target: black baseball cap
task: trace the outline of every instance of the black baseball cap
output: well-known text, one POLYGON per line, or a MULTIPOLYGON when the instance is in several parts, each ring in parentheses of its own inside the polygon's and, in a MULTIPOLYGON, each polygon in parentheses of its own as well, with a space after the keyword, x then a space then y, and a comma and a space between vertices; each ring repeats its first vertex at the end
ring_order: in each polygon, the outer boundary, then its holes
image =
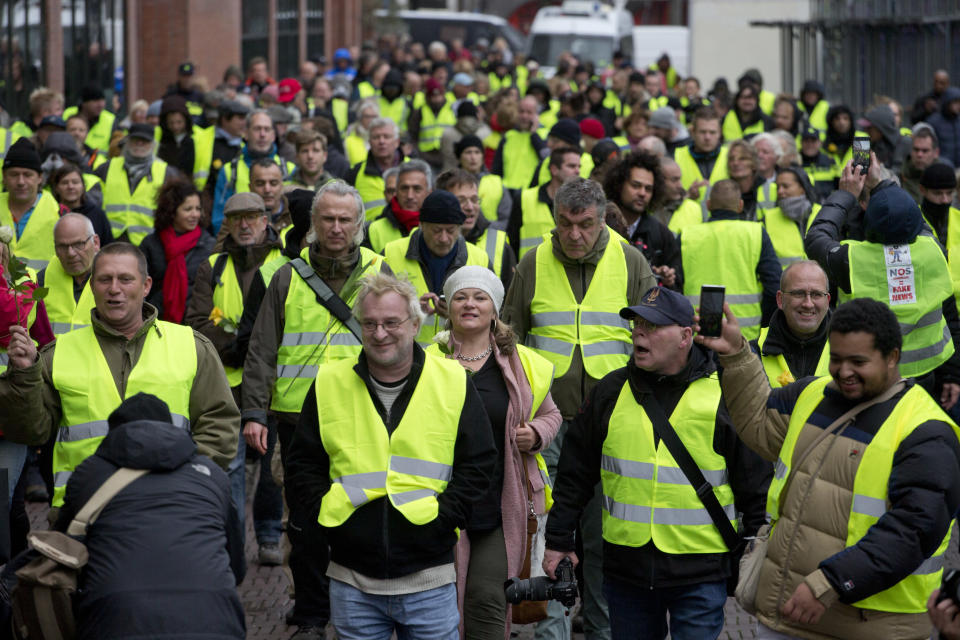
POLYGON ((651 288, 642 296, 640 304, 620 309, 620 316, 625 319, 630 320, 638 316, 653 324, 662 326, 669 325, 692 326, 693 322, 694 310, 690 301, 683 295, 667 288, 656 286, 651 288))
POLYGON ((195 69, 193 63, 189 62, 185 62, 180 64, 178 68, 178 75, 185 76, 193 76, 195 69))
POLYGON ((801 138, 804 139, 820 139, 820 131, 816 128, 808 125, 803 127, 801 131, 801 138))

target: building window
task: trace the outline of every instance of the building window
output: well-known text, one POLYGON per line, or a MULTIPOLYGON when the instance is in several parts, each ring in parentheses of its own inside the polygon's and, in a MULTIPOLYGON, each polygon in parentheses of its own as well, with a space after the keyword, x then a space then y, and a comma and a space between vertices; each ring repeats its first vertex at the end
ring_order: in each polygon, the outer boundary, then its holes
POLYGON ((114 95, 121 102, 124 94, 124 0, 62 0, 61 19, 63 36, 64 72, 64 93, 68 105, 77 104, 83 87, 90 86, 102 88, 107 99, 107 110, 115 111, 114 95))
POLYGON ((241 48, 242 62, 246 75, 246 68, 252 58, 259 56, 269 59, 268 44, 268 30, 267 26, 268 14, 268 3, 262 0, 245 0, 242 4, 242 39, 241 48))
POLYGON ((16 118, 27 120, 29 116, 29 94, 43 82, 44 35, 43 30, 43 3, 39 0, 15 0, 0 3, 0 70, 0 94, 5 111, 9 113, 11 121, 16 118))
POLYGON ((301 26, 306 35, 306 42, 302 43, 306 50, 306 56, 322 55, 324 45, 324 16, 325 0, 305 0, 305 10, 301 12, 301 0, 242 0, 242 34, 241 46, 244 66, 255 56, 264 56, 276 71, 276 80, 288 77, 296 77, 299 72, 301 45, 301 26), (271 49, 269 22, 272 18, 275 22, 276 41, 271 49), (275 6, 275 12, 270 16, 270 6, 275 6))
POLYGON ((307 0, 307 9, 306 14, 307 26, 307 57, 323 55, 324 49, 324 0, 307 0))

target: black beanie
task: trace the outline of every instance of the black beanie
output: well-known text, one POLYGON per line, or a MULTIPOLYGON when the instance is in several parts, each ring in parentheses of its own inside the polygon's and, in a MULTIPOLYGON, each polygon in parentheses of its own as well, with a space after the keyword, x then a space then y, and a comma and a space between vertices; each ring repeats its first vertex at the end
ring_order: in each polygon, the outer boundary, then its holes
POLYGON ((478 117, 478 111, 476 105, 469 100, 463 100, 458 107, 456 115, 457 118, 470 117, 478 117))
POLYGON ((953 168, 946 164, 941 162, 935 162, 926 169, 923 173, 920 180, 920 185, 928 189, 953 189, 957 188, 957 180, 953 168))
POLYGON ((9 147, 4 158, 3 165, 3 170, 14 168, 25 168, 34 170, 38 173, 42 173, 40 156, 33 142, 26 138, 20 138, 9 147))
POLYGON ((100 100, 105 98, 102 88, 93 85, 89 85, 81 88, 80 101, 82 103, 90 101, 100 100))
POLYGON ((108 417, 108 427, 112 430, 127 423, 145 420, 167 423, 172 423, 172 417, 167 404, 156 396, 142 392, 139 392, 133 396, 123 401, 108 417))
POLYGON ((459 158, 462 153, 468 148, 475 147, 479 149, 482 153, 484 151, 483 144, 479 137, 472 135, 467 135, 460 139, 455 145, 454 149, 456 158, 459 158))
POLYGON ((419 219, 421 223, 454 224, 463 224, 465 218, 458 199, 450 192, 442 190, 436 190, 426 197, 420 210, 419 219))
POLYGON ((579 125, 575 120, 568 118, 562 118, 556 122, 549 131, 548 136, 557 138, 575 147, 579 147, 581 139, 581 131, 579 125))
POLYGON ((864 217, 864 232, 866 240, 880 244, 909 244, 915 240, 923 225, 923 219, 920 209, 911 195, 899 187, 889 186, 872 194, 864 217))

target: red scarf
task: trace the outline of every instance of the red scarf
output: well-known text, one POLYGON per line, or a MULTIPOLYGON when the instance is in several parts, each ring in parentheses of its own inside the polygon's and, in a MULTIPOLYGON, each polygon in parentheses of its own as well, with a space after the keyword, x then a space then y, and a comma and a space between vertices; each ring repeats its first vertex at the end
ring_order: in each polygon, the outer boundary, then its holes
POLYGON ((179 324, 183 320, 188 289, 188 279, 185 255, 195 247, 203 230, 198 226, 193 230, 178 236, 172 226, 159 231, 159 237, 163 245, 167 264, 163 284, 163 312, 162 319, 179 324))
POLYGON ((395 196, 391 200, 391 208, 395 216, 407 235, 414 228, 419 226, 419 211, 414 211, 402 209, 395 196))

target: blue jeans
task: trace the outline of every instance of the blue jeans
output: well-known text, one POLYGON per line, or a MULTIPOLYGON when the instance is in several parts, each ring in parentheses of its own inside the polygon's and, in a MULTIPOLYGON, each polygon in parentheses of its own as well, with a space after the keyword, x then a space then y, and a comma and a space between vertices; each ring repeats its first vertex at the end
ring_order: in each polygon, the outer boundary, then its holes
POLYGON ((5 470, 8 482, 8 500, 7 504, 9 505, 23 469, 27 454, 27 445, 14 443, 4 439, 0 439, 0 470, 5 470))
POLYGON ((723 608, 727 600, 726 581, 708 582, 678 587, 650 589, 605 579, 603 588, 609 608, 612 640, 663 640, 668 632, 667 616, 669 612, 669 630, 672 640, 715 640, 723 630, 724 618, 723 608))
POLYGON ((389 640, 395 630, 399 640, 459 640, 459 614, 457 605, 456 585, 451 584, 421 592, 392 596, 367 594, 345 583, 331 579, 329 592, 332 622, 340 640, 389 640))
MULTIPOLYGON (((270 467, 270 463, 277 437, 275 428, 269 431, 267 453, 259 458, 259 479, 254 498, 253 506, 254 528, 258 544, 270 543, 278 544, 282 534, 282 520, 283 510, 282 495, 278 486, 274 483, 270 467)), ((227 472, 230 480, 231 496, 240 521, 244 524, 246 513, 245 475, 246 445, 242 432, 238 441, 237 454, 228 466, 227 472)), ((243 535, 245 539, 246 528, 243 526, 243 535)))

